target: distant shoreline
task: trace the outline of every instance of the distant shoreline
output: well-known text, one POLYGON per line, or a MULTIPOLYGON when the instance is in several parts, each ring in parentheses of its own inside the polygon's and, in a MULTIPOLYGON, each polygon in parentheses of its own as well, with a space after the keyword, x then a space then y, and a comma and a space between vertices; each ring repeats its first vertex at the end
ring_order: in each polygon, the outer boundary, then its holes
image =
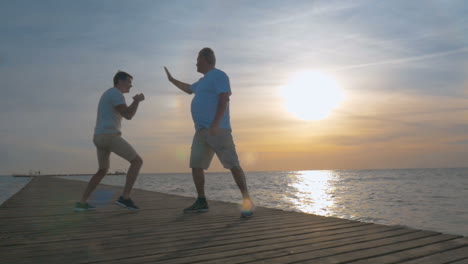
MULTIPOLYGON (((88 173, 86 174, 13 174, 10 176, 17 177, 43 177, 60 176, 89 176, 95 174, 93 173, 88 173)), ((126 173, 109 173, 105 175, 126 175, 126 173)))

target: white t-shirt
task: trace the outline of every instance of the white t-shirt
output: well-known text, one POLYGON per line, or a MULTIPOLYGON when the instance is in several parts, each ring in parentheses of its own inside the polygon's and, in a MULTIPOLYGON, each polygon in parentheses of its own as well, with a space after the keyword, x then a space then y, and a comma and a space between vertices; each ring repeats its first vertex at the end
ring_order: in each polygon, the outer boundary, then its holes
POLYGON ((95 134, 121 134, 121 121, 122 117, 119 112, 115 108, 116 105, 126 104, 125 99, 122 93, 117 88, 113 87, 104 92, 100 99, 97 112, 97 117, 95 129, 95 134))
MULTIPOLYGON (((191 107, 192 118, 195 124, 195 129, 198 130, 206 128, 210 128, 210 126, 214 120, 219 100, 219 95, 222 93, 231 93, 229 78, 225 72, 215 68, 206 73, 199 81, 191 85, 190 89, 194 92, 195 96, 192 100, 191 107)), ((231 129, 229 109, 229 103, 220 124, 220 128, 231 129)))

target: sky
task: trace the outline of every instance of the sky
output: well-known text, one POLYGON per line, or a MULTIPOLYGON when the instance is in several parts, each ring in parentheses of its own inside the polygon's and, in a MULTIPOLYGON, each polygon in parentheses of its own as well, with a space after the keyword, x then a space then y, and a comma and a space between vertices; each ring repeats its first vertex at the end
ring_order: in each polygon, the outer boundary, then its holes
MULTIPOLYGON (((0 174, 27 173, 32 170, 47 173, 94 173, 97 169, 96 151, 92 141, 98 100, 102 93, 112 86, 112 77, 119 69, 134 75, 133 88, 126 97, 128 104, 135 93, 144 93, 146 97, 133 120, 123 120, 123 137, 129 141, 144 160, 142 172, 189 172, 188 161, 194 128, 190 112, 191 95, 183 93, 167 81, 163 68, 167 66, 175 78, 191 84, 203 76, 195 68, 198 50, 210 46, 216 53, 217 67, 229 75, 232 92, 230 105, 233 134, 242 167, 247 171, 468 167, 468 15, 468 4, 465 0, 325 1, 207 1, 143 1, 103 0, 99 1, 35 0, 0 1, 0 76, 1 80, 0 113, 0 174), (291 105, 301 106, 304 112, 326 111, 320 119, 304 119, 290 109, 291 105), (325 75, 334 86, 312 79, 295 88, 298 75, 325 75), (328 95, 333 102, 327 109, 322 106, 328 95), (296 95, 292 100, 284 92, 296 95), (331 89, 339 92, 330 95, 331 89)), ((113 155, 110 170, 127 169, 129 163, 113 155)), ((209 171, 224 171, 216 157, 209 171)))

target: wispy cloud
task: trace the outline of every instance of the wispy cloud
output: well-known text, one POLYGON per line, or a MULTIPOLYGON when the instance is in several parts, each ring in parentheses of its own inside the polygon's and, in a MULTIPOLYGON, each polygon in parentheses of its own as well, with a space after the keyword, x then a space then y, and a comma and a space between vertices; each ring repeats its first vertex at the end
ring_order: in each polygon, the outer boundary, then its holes
POLYGON ((278 13, 276 9, 272 10, 268 13, 268 9, 264 10, 264 6, 261 11, 265 11, 271 18, 262 17, 262 20, 254 26, 277 26, 283 24, 289 24, 306 19, 310 19, 314 17, 335 14, 351 9, 357 6, 359 4, 355 2, 345 2, 329 1, 331 2, 305 1, 307 2, 300 3, 287 7, 281 4, 280 3, 281 9, 288 9, 288 12, 284 12, 278 13))
POLYGON ((352 65, 345 66, 338 68, 329 70, 332 71, 337 71, 335 72, 363 68, 391 64, 403 64, 416 61, 429 60, 435 58, 466 53, 468 53, 468 47, 461 48, 447 51, 439 52, 428 54, 417 56, 413 56, 401 58, 397 58, 367 63, 352 65))
POLYGON ((467 140, 453 141, 449 142, 452 144, 457 145, 468 145, 468 138, 467 140))

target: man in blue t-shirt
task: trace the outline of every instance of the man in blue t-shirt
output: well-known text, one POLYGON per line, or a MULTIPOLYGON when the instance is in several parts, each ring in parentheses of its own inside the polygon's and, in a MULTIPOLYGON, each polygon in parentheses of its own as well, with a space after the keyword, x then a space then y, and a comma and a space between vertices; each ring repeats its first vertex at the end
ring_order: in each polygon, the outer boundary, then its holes
POLYGON ((132 201, 129 196, 143 163, 141 158, 130 144, 126 140, 121 137, 121 123, 122 117, 128 120, 132 119, 136 112, 140 102, 145 99, 144 94, 138 94, 133 97, 133 102, 128 107, 125 101, 123 94, 129 92, 132 86, 133 77, 129 74, 125 72, 119 71, 113 78, 114 87, 110 88, 104 92, 99 101, 93 141, 97 149, 97 156, 99 165, 99 169, 89 182, 80 201, 76 203, 74 211, 84 211, 96 209, 86 201, 108 171, 110 164, 110 153, 114 153, 130 162, 130 166, 127 174, 127 178, 123 193, 115 204, 133 210, 139 209, 132 201))
POLYGON ((197 191, 198 197, 194 204, 183 211, 186 212, 199 212, 208 211, 208 205, 205 194, 204 187, 204 170, 208 169, 211 161, 215 153, 225 168, 231 170, 233 176, 242 194, 243 198, 241 217, 249 217, 253 215, 253 210, 254 206, 251 200, 247 187, 245 175, 240 165, 233 140, 231 132, 229 109, 229 98, 231 94, 229 79, 227 74, 215 67, 216 59, 213 51, 209 48, 203 48, 199 53, 197 59, 197 71, 205 75, 200 79, 191 85, 180 81, 173 78, 169 71, 164 66, 169 81, 187 94, 195 94, 191 104, 191 112, 196 131, 193 139, 190 158, 190 164, 194 181, 197 191))

